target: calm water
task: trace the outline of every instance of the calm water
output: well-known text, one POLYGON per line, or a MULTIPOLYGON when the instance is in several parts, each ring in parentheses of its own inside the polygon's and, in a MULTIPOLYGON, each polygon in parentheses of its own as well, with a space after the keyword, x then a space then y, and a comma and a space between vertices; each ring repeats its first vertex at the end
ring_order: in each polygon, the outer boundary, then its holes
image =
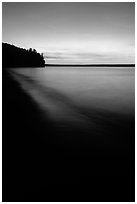
POLYGON ((134 68, 81 68, 59 68, 49 67, 51 68, 22 69, 24 68, 17 69, 13 69, 11 73, 21 85, 41 107, 44 110, 48 111, 49 116, 56 120, 72 120, 79 120, 79 117, 86 117, 86 110, 96 113, 100 114, 105 111, 107 112, 133 116, 134 114, 135 87, 135 72, 134 68), (85 110, 85 111, 81 112, 78 110, 85 110))
MULTIPOLYGON (((23 90, 28 94, 39 110, 37 116, 36 123, 33 128, 33 122, 30 129, 34 129, 33 135, 29 130, 29 124, 26 125, 22 124, 21 128, 25 131, 22 138, 26 138, 22 152, 24 152, 24 147, 30 138, 30 145, 29 149, 31 149, 35 140, 39 144, 39 148, 34 146, 34 154, 36 155, 34 159, 34 167, 30 175, 31 175, 36 166, 35 158, 41 167, 38 171, 40 172, 41 180, 36 175, 37 181, 37 189, 41 185, 40 181, 43 181, 43 186, 56 183, 58 188, 58 184, 69 192, 73 185, 69 188, 67 184, 74 184, 74 188, 82 189, 81 196, 84 190, 90 196, 101 194, 106 197, 110 195, 115 198, 128 196, 132 186, 134 188, 134 123, 134 115, 135 109, 134 105, 135 91, 135 68, 81 68, 61 68, 49 67, 51 68, 21 69, 9 69, 11 75, 18 83, 23 90), (52 121, 52 126, 48 125, 48 121, 52 121), (46 120, 39 120, 39 115, 46 120)), ((18 132, 23 130, 19 130, 16 134, 18 139, 18 132)), ((23 117, 19 115, 19 120, 23 117)), ((25 103, 23 109, 25 111, 25 103)))

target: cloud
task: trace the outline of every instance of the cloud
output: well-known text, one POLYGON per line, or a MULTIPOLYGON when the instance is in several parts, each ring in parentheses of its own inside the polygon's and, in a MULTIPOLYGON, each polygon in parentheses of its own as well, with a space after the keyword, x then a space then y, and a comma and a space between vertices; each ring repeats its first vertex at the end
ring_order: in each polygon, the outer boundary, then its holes
POLYGON ((71 52, 70 50, 66 51, 67 50, 63 51, 64 50, 60 51, 52 51, 44 53, 44 56, 48 63, 134 63, 134 57, 127 54, 127 55, 120 53, 103 53, 83 52, 73 51, 71 52))

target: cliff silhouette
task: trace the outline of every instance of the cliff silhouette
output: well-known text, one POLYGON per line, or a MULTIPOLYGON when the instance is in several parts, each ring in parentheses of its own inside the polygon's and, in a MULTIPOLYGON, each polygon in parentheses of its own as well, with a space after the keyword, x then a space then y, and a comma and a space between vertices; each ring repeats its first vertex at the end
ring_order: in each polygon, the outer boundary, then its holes
POLYGON ((31 48, 28 50, 11 45, 7 43, 2 43, 2 66, 3 68, 18 67, 44 67, 45 65, 45 63, 44 59, 43 54, 37 53, 37 51, 36 50, 31 48))

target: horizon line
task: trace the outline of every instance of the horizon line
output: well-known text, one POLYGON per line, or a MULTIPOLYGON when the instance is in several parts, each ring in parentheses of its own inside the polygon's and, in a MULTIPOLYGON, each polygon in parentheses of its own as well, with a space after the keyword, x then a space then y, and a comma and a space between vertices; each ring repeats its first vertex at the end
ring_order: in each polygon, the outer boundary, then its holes
POLYGON ((111 66, 115 67, 119 66, 123 67, 124 66, 130 66, 135 67, 135 63, 115 63, 109 64, 111 63, 103 64, 96 64, 98 63, 94 64, 52 64, 46 63, 45 66, 111 66))

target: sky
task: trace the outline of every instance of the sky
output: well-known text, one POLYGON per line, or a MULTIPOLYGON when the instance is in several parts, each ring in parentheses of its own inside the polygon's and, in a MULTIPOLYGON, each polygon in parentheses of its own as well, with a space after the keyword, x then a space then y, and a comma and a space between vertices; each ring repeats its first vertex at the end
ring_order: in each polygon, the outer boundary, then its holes
POLYGON ((135 63, 135 2, 56 2, 2 2, 2 41, 24 48, 34 48, 39 52, 43 52, 45 57, 46 63, 65 64, 113 63, 135 63))

